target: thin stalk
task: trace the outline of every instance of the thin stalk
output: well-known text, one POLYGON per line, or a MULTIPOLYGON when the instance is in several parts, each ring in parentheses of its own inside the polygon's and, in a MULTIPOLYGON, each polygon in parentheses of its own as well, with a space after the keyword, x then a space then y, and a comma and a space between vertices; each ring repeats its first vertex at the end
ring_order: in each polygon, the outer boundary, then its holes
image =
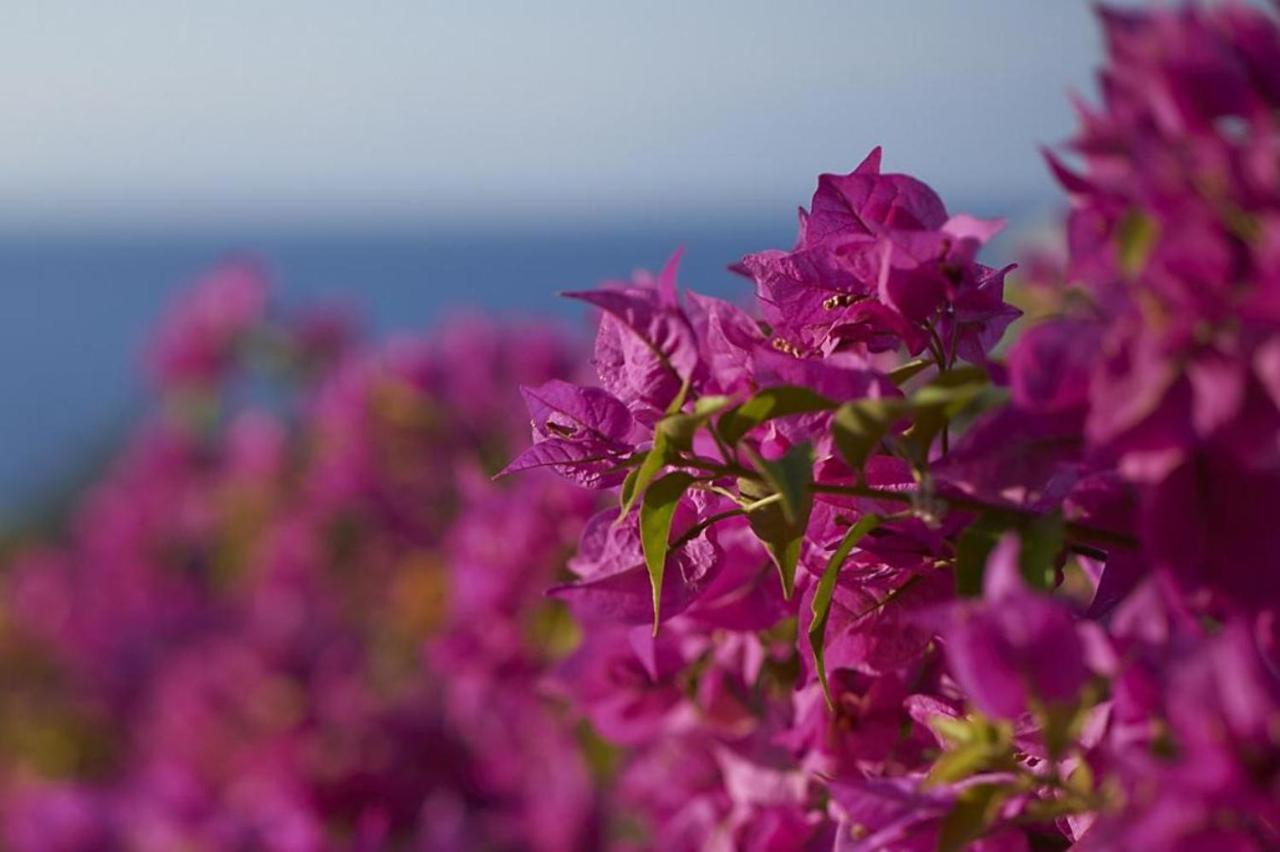
POLYGON ((730 518, 747 514, 746 509, 735 509, 715 514, 698 522, 690 527, 670 544, 670 549, 673 550, 686 544, 714 524, 730 518))
MULTIPOLYGON (((914 503, 915 492, 905 491, 891 491, 863 486, 827 485, 816 483, 811 486, 815 493, 846 495, 895 502, 914 503)), ((1139 543, 1131 536, 1077 522, 1066 522, 1064 527, 1068 536, 1085 541, 1090 541, 1134 549, 1139 543)), ((1023 509, 989 503, 973 498, 960 495, 940 498, 951 505, 975 511, 998 510, 1028 518, 1040 517, 1038 513, 1023 509)))

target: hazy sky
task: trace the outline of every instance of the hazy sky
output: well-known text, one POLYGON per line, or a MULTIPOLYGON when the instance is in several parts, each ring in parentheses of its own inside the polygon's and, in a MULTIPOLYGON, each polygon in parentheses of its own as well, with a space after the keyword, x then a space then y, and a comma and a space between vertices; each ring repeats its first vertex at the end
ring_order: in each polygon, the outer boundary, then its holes
POLYGON ((44 0, 7 5, 0 31, 0 112, 5 128, 0 157, 0 225, 238 222, 434 216, 556 217, 658 215, 671 209, 732 215, 805 201, 817 171, 850 169, 873 144, 884 143, 888 168, 916 172, 953 198, 1005 201, 1048 197, 1049 185, 1035 146, 1064 138, 1072 121, 1065 95, 1070 87, 1089 89, 1099 50, 1088 4, 1074 0, 699 0, 452 0, 366 0, 360 3, 224 0, 219 2, 44 0))

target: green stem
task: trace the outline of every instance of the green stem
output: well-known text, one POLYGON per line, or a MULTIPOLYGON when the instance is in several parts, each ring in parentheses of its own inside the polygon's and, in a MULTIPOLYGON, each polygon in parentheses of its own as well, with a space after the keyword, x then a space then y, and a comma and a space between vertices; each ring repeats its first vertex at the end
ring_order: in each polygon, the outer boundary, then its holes
POLYGON ((735 509, 715 514, 693 525, 677 538, 671 542, 670 551, 686 544, 714 524, 730 518, 747 514, 747 509, 735 509))
MULTIPOLYGON (((892 491, 862 486, 827 485, 816 483, 811 488, 816 493, 834 494, 905 503, 914 503, 915 491, 892 491)), ((1064 526, 1068 536, 1076 539, 1134 549, 1138 546, 1137 540, 1128 535, 1076 522, 1066 522, 1064 526)), ((994 504, 961 495, 944 497, 945 502, 958 507, 975 511, 999 510, 1027 518, 1040 517, 1039 513, 1019 508, 994 504)))
MULTIPOLYGON (((1078 522, 1068 521, 1063 525, 1067 537, 1086 546, 1090 543, 1136 550, 1139 544, 1136 538, 1128 534, 1105 529, 1078 522)), ((832 485, 813 483, 810 487, 814 493, 852 496, 911 505, 916 502, 917 491, 893 491, 858 485, 832 485)), ((953 506, 979 512, 991 510, 1003 511, 1029 519, 1039 517, 1039 513, 1024 509, 991 503, 962 495, 944 497, 945 502, 953 506)), ((729 476, 759 480, 758 474, 739 465, 718 465, 694 458, 682 460, 675 464, 696 468, 720 476, 729 476)), ((1095 556, 1097 551, 1083 555, 1095 556)))
POLYGON ((696 457, 682 458, 672 463, 678 467, 689 467, 708 472, 720 476, 741 476, 749 473, 736 464, 719 464, 696 457))

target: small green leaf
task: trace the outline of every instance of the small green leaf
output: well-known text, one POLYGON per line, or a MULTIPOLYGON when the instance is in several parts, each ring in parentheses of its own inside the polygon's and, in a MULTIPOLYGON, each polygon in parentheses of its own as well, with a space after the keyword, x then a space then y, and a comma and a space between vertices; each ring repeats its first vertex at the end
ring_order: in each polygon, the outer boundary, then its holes
POLYGON ((745 402, 721 415, 718 424, 721 435, 728 444, 735 445, 753 428, 769 420, 790 415, 834 410, 838 404, 807 388, 796 386, 779 386, 762 390, 745 402))
POLYGON ((987 744, 980 742, 969 742, 946 751, 935 761, 925 781, 926 785, 944 784, 962 780, 986 768, 990 762, 991 750, 987 744))
POLYGON ((961 792, 955 803, 942 821, 939 831, 937 846, 938 852, 958 852, 983 835, 999 815, 999 810, 1010 794, 1007 787, 994 784, 979 784, 967 788, 961 792))
POLYGON ((1159 227, 1154 219, 1137 209, 1131 209, 1121 219, 1116 228, 1117 252, 1120 267, 1126 275, 1131 277, 1142 271, 1159 234, 1159 227))
POLYGON ((1057 560, 1065 545, 1065 527, 1061 513, 1057 511, 1022 522, 1019 530, 1021 537, 1019 556, 1020 573, 1030 586, 1046 591, 1053 587, 1056 577, 1057 560))
POLYGON ((847 532, 824 568, 812 602, 812 620, 809 627, 808 638, 816 669, 828 708, 834 708, 826 672, 824 651, 826 626, 828 622, 833 595, 840 568, 858 542, 881 524, 881 518, 873 514, 866 514, 861 517, 847 532))
POLYGON ((673 450, 686 451, 692 450, 692 442, 697 430, 701 424, 700 420, 689 414, 674 414, 662 418, 656 425, 655 432, 663 435, 666 445, 673 450))
POLYGON ((1016 525, 1018 518, 1011 513, 995 509, 983 513, 961 533, 956 545, 955 568, 955 585, 957 595, 961 597, 978 597, 982 595, 985 570, 988 557, 998 542, 1000 536, 1016 525))
POLYGON ((699 428, 703 426, 711 416, 727 407, 732 401, 728 396, 708 396, 698 399, 694 404, 694 410, 689 413, 673 413, 662 418, 657 425, 657 431, 663 432, 668 446, 678 450, 688 451, 692 449, 693 438, 699 428))
POLYGON ((952 747, 972 742, 975 738, 974 728, 971 719, 953 717, 942 714, 937 714, 929 718, 928 725, 933 731, 946 740, 948 744, 952 747))
POLYGON ((791 448, 782 459, 775 462, 766 461, 751 452, 750 457, 764 478, 764 482, 743 478, 738 481, 740 496, 751 501, 759 501, 777 494, 781 500, 750 510, 747 516, 753 532, 769 551, 778 567, 785 599, 789 599, 793 590, 795 573, 812 506, 812 450, 806 443, 791 448))
POLYGON ((893 398, 872 399, 868 398, 846 403, 837 410, 833 419, 833 436, 838 449, 845 460, 854 471, 861 472, 871 454, 894 425, 899 420, 907 413, 908 405, 906 400, 893 398))
POLYGON ((1084 714, 1079 703, 1055 702, 1036 708, 1035 717, 1039 725, 1041 738, 1051 759, 1058 759, 1074 741, 1084 720, 1084 714))
POLYGON ((692 414, 698 417, 709 417, 727 408, 732 402, 732 398, 724 395, 709 395, 701 397, 694 402, 694 408, 692 414))
POLYGON ((1097 806, 1084 797, 1076 795, 1068 795, 1060 798, 1048 799, 1033 799, 1027 802, 1022 811, 1023 815, 1028 819, 1037 822, 1050 823, 1063 817, 1095 810, 1097 806))
POLYGON ((638 478, 640 467, 635 467, 629 471, 621 486, 619 494, 619 504, 623 515, 634 499, 635 487, 638 478))
POLYGON ((906 436, 906 446, 913 461, 919 468, 926 464, 934 438, 955 419, 963 414, 975 414, 1001 404, 1007 399, 1008 393, 1006 389, 992 386, 985 371, 973 365, 962 365, 939 374, 917 390, 909 399, 914 421, 906 436))
POLYGON ((653 445, 636 471, 630 491, 626 492, 626 484, 624 480, 624 496, 619 517, 619 521, 628 515, 636 499, 647 490, 650 484, 666 464, 673 459, 675 454, 668 444, 668 440, 664 432, 660 430, 655 432, 653 445))
POLYGON ((681 498, 696 477, 686 472, 675 471, 654 482, 645 492, 641 507, 639 522, 642 548, 652 588, 654 616, 653 631, 657 635, 660 616, 660 601, 671 526, 675 511, 681 498))
POLYGON ((811 490, 813 458, 812 449, 807 443, 791 447, 778 461, 769 461, 748 450, 748 455, 774 493, 781 495, 784 515, 788 523, 795 524, 802 517, 807 518, 811 506, 812 494, 811 490))
MULTIPOLYGON (((1068 751, 1078 740, 1088 720, 1090 711, 1098 702, 1099 692, 1097 684, 1087 684, 1080 694, 1071 700, 1046 702, 1036 698, 1032 698, 1031 707, 1034 718, 1039 728, 1040 736, 1051 759, 1056 760, 1066 755, 1068 751)), ((1091 776, 1083 780, 1092 786, 1091 776)), ((1084 789, 1085 794, 1091 789, 1084 789)), ((1089 772, 1086 764, 1085 771, 1089 772)))
MULTIPOLYGON (((1012 728, 1006 723, 993 722, 981 716, 973 716, 963 720, 955 720, 947 726, 945 736, 955 745, 937 758, 923 782, 926 787, 956 782, 977 773, 1007 766, 1013 761, 1012 747, 1012 728), (962 732, 962 728, 968 728, 967 732, 962 732)), ((936 720, 931 720, 937 731, 936 720)))
POLYGON ((1095 785, 1095 780, 1093 771, 1087 760, 1081 759, 1067 777, 1066 782, 1068 789, 1081 795, 1087 796, 1093 793, 1095 785))
MULTIPOLYGON (((672 400, 666 410, 665 414, 670 415, 679 413, 684 406, 691 388, 692 382, 692 372, 683 379, 677 394, 672 400)), ((671 366, 668 359, 667 365, 671 366)), ((674 373, 674 367, 670 367, 674 373)))
POLYGON ((931 359, 917 358, 899 366, 888 373, 888 378, 899 387, 934 363, 931 359))
POLYGON ((968 400, 977 390, 990 384, 990 379, 986 371, 975 365, 963 364, 940 373, 918 389, 911 397, 913 405, 920 407, 954 404, 957 400, 968 400))

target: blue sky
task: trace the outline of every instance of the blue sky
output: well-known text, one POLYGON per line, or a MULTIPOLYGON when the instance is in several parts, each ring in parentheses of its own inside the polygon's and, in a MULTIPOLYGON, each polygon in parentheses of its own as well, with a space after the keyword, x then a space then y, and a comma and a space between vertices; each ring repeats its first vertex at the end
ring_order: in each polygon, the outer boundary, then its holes
POLYGON ((949 197, 1002 202, 1053 197, 1035 145, 1062 139, 1072 126, 1066 91, 1089 88, 1099 49, 1088 4, 1071 0, 814 0, 648 0, 644 2, 371 0, 363 3, 131 0, 98 3, 44 0, 7 7, 0 33, 0 112, 7 128, 0 173, 0 226, 150 225, 456 218, 460 220, 647 216, 680 210, 738 216, 804 201, 818 171, 849 169, 873 144, 884 143, 888 168, 919 173, 949 197))

